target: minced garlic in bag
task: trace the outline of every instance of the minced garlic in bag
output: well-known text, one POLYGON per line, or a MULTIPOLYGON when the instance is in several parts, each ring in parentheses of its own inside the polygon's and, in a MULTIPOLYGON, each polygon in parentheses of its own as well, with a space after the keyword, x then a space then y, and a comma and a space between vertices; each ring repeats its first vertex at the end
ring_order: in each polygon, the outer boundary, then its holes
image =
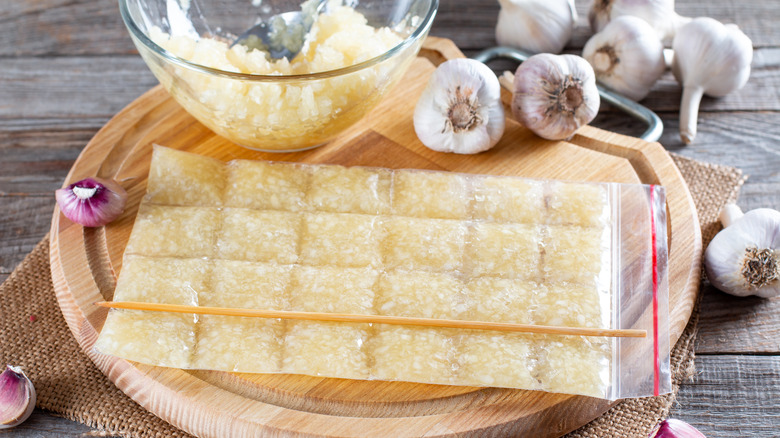
MULTIPOLYGON (((617 194, 615 184, 577 183, 457 173, 238 160, 227 163, 155 145, 147 189, 127 246, 113 301, 133 301, 207 306, 367 314, 491 321, 574 327, 647 328, 646 312, 640 311, 628 319, 627 304, 645 302, 626 298, 630 277, 645 277, 649 240, 630 241, 638 232, 627 222, 615 228, 616 197, 627 197, 645 208, 632 207, 634 227, 644 228, 641 218, 654 212, 633 193, 617 194), (631 273, 616 272, 631 257, 631 273)), ((646 384, 616 385, 629 366, 628 351, 645 354, 654 339, 630 340, 598 337, 542 335, 400 326, 174 314, 112 309, 96 344, 97 351, 148 364, 181 368, 262 373, 288 373, 356 379, 399 380, 439 384, 494 386, 569 393, 609 398, 647 392, 646 384)), ((649 357, 633 370, 657 371, 649 357)))

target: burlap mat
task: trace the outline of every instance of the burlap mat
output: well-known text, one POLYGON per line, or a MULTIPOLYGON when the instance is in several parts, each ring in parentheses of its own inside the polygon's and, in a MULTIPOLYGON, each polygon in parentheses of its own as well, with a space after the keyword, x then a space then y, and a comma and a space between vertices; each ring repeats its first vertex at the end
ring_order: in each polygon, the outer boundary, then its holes
MULTIPOLYGON (((98 370, 81 350, 69 330, 58 307, 51 280, 47 237, 42 240, 0 287, 0 362, 21 365, 34 383, 38 394, 37 407, 102 430, 109 434, 127 437, 184 437, 188 435, 143 409, 120 391, 98 370)), ((671 361, 675 393, 666 396, 625 400, 591 423, 568 435, 572 437, 646 437, 654 425, 667 416, 680 383, 692 376, 694 365, 693 345, 699 309, 695 308, 690 322, 674 348, 671 361)), ((677 156, 673 156, 691 190, 700 218, 705 246, 718 229, 717 216, 723 204, 735 200, 743 179, 739 169, 707 164, 677 156)))

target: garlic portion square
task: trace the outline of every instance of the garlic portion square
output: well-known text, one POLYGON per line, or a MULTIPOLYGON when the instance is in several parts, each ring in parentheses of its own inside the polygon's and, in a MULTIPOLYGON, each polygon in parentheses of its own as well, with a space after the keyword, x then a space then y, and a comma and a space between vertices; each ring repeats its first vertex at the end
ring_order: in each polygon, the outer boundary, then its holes
POLYGON ((382 262, 379 244, 382 238, 383 230, 380 217, 373 215, 338 213, 307 213, 303 215, 300 245, 300 262, 305 265, 321 266, 326 265, 348 267, 380 267, 382 262))
POLYGON ((367 355, 363 347, 369 335, 367 325, 361 324, 304 321, 287 321, 287 330, 284 340, 282 367, 282 372, 331 377, 336 376, 343 378, 364 379, 369 378, 369 368, 367 355))
POLYGON ((541 259, 540 244, 541 237, 539 225, 509 224, 486 223, 482 222, 469 227, 468 242, 466 246, 466 269, 473 277, 489 275, 535 280, 539 279, 541 259))
POLYGON ((216 315, 201 315, 198 324, 197 340, 192 361, 192 367, 200 369, 214 369, 228 371, 259 373, 268 373, 279 372, 281 368, 281 342, 284 326, 284 322, 280 320, 255 318, 236 317, 216 315))
POLYGON ((127 301, 192 305, 199 305, 199 297, 210 292, 209 278, 212 269, 211 262, 203 259, 186 258, 188 259, 148 257, 136 255, 129 255, 124 258, 122 268, 117 281, 117 286, 114 292, 113 301, 127 301))
POLYGON ((107 317, 95 346, 96 350, 103 354, 118 356, 133 361, 161 366, 179 368, 191 368, 193 347, 195 343, 195 315, 139 311, 140 310, 111 309, 107 317))
POLYGON ((604 255, 608 253, 609 247, 609 242, 605 240, 605 228, 587 228, 576 226, 550 226, 546 228, 545 251, 542 270, 545 282, 567 282, 585 285, 598 285, 604 259, 604 255))
POLYGON ((608 209, 607 194, 605 187, 600 184, 577 183, 567 182, 549 182, 547 201, 547 223, 554 225, 574 225, 586 227, 604 227, 609 213, 608 209))
POLYGON ((540 382, 540 389, 552 392, 574 393, 596 397, 604 397, 609 381, 611 349, 609 340, 605 338, 547 335, 539 335, 534 342, 538 351, 535 372, 537 378, 540 382))
POLYGON ((390 213, 390 203, 392 176, 392 172, 386 169, 334 166, 324 166, 312 173, 310 188, 307 194, 307 203, 313 210, 346 213, 385 214, 390 213))
POLYGON ((376 334, 369 340, 368 347, 374 364, 371 370, 372 377, 381 380, 404 380, 418 382, 445 384, 451 383, 455 376, 454 371, 455 365, 453 340, 456 330, 447 329, 395 326, 381 324, 376 326, 376 334))
POLYGON ((608 315, 609 315, 608 307, 602 305, 602 299, 598 288, 591 285, 566 283, 548 283, 546 287, 540 288, 536 298, 537 305, 534 320, 535 324, 544 325, 574 327, 609 327, 608 315))
POLYGON ((511 222, 529 224, 542 224, 545 212, 544 184, 539 181, 522 180, 517 178, 496 176, 479 177, 474 179, 472 218, 498 222, 511 222))
POLYGON ((472 278, 466 285, 466 301, 468 308, 465 317, 470 320, 503 322, 512 323, 534 323, 534 317, 537 309, 536 305, 536 298, 543 286, 533 282, 495 277, 472 278))
POLYGON ((397 268, 422 270, 436 272, 447 272, 461 270, 467 227, 462 221, 451 220, 410 218, 394 216, 383 221, 386 233, 382 246, 384 264, 386 269, 397 268))
POLYGON ((469 206, 466 178, 462 175, 423 171, 398 170, 394 173, 393 182, 393 210, 396 215, 426 218, 459 219, 467 219, 469 214, 469 206))
POLYGON ((228 176, 224 201, 224 206, 291 211, 299 211, 306 210, 305 195, 309 186, 310 172, 308 167, 290 163, 283 163, 243 160, 234 160, 227 164, 228 176))
POLYGON ((382 275, 378 282, 375 302, 378 314, 414 317, 449 319, 458 319, 465 310, 464 294, 462 281, 449 274, 402 270, 393 270, 382 275))
POLYGON ((146 199, 153 204, 208 206, 218 207, 222 205, 222 198, 226 183, 227 172, 223 162, 212 158, 180 151, 155 145, 147 183, 147 192, 146 199))
POLYGON ((197 258, 197 257, 213 257, 217 230, 220 220, 219 210, 215 208, 164 206, 148 204, 141 204, 124 254, 135 254, 149 256, 197 258))
POLYGON ((379 274, 377 270, 369 268, 344 268, 327 266, 323 267, 296 266, 292 272, 292 279, 289 290, 290 310, 316 312, 370 314, 374 313, 373 305, 374 299, 374 287, 379 274))
POLYGON ((539 383, 532 374, 531 364, 535 361, 531 347, 533 342, 533 336, 522 334, 499 333, 499 332, 466 331, 458 336, 457 362, 459 366, 456 373, 456 378, 459 384, 465 385, 510 387, 530 389, 538 389, 539 383))
POLYGON ((211 279, 212 287, 199 294, 199 305, 206 306, 258 309, 285 310, 288 305, 288 291, 292 269, 291 265, 230 260, 215 260, 211 279))
POLYGON ((291 264, 298 261, 298 246, 301 217, 291 212, 267 210, 256 210, 240 208, 224 208, 222 215, 222 224, 217 245, 218 257, 225 259, 291 264))

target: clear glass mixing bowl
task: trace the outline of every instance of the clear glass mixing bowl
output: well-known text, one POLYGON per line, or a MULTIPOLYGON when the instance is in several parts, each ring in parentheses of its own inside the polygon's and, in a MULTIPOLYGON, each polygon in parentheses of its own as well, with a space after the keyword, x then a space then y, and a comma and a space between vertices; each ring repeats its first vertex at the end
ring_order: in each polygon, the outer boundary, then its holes
MULTIPOLYGON (((279 0, 119 0, 121 15, 140 54, 159 81, 190 114, 218 134, 245 147, 267 151, 290 151, 308 149, 325 143, 366 115, 400 79, 418 52, 430 28, 438 6, 438 0, 344 0, 348 7, 363 15, 367 24, 375 28, 389 28, 395 36, 376 56, 357 60, 355 64, 311 73, 306 69, 317 63, 312 54, 297 68, 278 73, 255 74, 253 66, 264 63, 243 46, 230 47, 237 37, 256 24, 277 14, 300 9, 301 1, 279 0)), ((341 46, 348 46, 345 53, 359 52, 373 44, 371 37, 362 38, 358 32, 353 39, 341 37, 341 46)), ((321 45, 329 31, 325 27, 314 36, 312 46, 321 45)), ((331 1, 322 14, 329 14, 339 8, 331 1)), ((333 57, 320 65, 333 65, 333 57)))

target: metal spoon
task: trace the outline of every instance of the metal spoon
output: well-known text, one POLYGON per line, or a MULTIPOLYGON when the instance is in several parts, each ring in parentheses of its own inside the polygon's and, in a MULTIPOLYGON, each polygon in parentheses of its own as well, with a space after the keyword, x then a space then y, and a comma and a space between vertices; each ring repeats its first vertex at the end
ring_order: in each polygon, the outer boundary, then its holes
POLYGON ((328 0, 309 0, 301 4, 301 11, 291 11, 275 15, 266 21, 257 24, 240 35, 231 45, 242 44, 249 48, 262 50, 268 53, 273 60, 284 58, 291 60, 302 50, 308 34, 314 22, 328 0))

